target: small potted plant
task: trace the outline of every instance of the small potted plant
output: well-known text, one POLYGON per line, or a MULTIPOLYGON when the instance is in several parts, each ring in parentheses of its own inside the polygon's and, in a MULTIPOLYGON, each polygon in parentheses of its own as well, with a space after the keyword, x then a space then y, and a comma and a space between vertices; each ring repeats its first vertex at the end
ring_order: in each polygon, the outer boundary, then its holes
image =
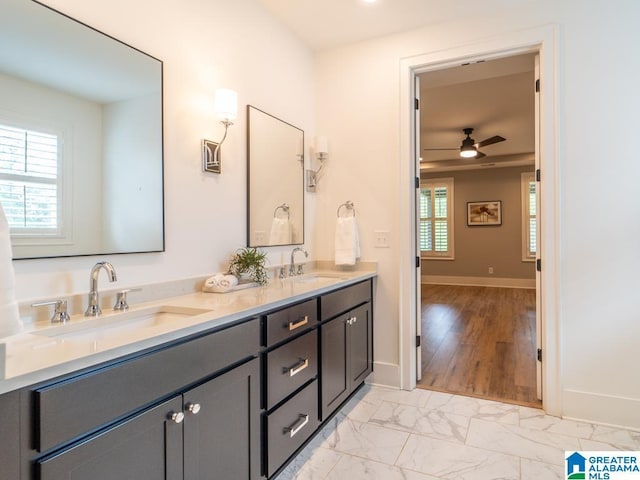
POLYGON ((268 280, 268 272, 264 265, 266 260, 266 253, 255 248, 246 247, 237 250, 235 254, 231 258, 228 273, 237 276, 238 278, 247 277, 261 285, 265 285, 268 280))

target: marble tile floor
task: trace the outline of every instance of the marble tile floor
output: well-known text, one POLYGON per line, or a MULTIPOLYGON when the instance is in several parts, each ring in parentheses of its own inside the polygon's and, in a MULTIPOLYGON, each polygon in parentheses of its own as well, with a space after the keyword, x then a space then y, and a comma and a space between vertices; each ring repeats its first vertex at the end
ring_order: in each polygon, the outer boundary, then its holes
POLYGON ((274 480, 503 480, 554 480, 564 478, 564 450, 640 450, 640 432, 567 420, 545 415, 543 410, 425 390, 401 391, 365 385, 274 480))

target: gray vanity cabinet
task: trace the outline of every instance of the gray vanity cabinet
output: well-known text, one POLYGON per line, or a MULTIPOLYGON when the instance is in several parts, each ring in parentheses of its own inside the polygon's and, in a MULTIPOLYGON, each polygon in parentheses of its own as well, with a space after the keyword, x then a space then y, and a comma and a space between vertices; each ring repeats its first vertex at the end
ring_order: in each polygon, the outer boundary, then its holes
POLYGON ((254 319, 220 331, 167 346, 163 348, 34 388, 32 395, 34 406, 34 454, 33 459, 38 480, 199 480, 213 478, 224 480, 258 480, 261 474, 260 433, 260 321, 254 319))
POLYGON ((170 418, 174 413, 181 411, 182 403, 180 398, 174 398, 128 420, 90 439, 60 453, 38 460, 36 464, 37 478, 44 480, 120 480, 125 479, 148 480, 182 479, 182 425, 176 423, 170 418))
POLYGON ((318 404, 318 342, 317 319, 318 302, 316 298, 269 313, 264 317, 265 335, 267 351, 264 353, 265 371, 265 412, 263 417, 264 433, 264 475, 271 478, 278 470, 306 441, 315 432, 319 425, 318 404))
POLYGON ((255 317, 183 338, 11 392, 0 395, 0 438, 9 440, 0 443, 0 480, 262 480, 274 478, 372 371, 372 280, 368 280, 280 306, 255 317))
POLYGON ((260 479, 260 372, 258 358, 234 369, 184 394, 183 403, 185 417, 184 424, 184 480, 220 479, 225 480, 260 479))
POLYGON ((144 412, 68 449, 37 461, 38 478, 42 480, 120 480, 125 479, 148 480, 199 480, 213 478, 224 480, 255 479, 260 478, 259 371, 259 360, 255 359, 249 362, 144 412))
POLYGON ((372 371, 373 359, 372 329, 371 282, 367 281, 320 297, 323 322, 321 328, 321 421, 325 420, 338 408, 372 371))

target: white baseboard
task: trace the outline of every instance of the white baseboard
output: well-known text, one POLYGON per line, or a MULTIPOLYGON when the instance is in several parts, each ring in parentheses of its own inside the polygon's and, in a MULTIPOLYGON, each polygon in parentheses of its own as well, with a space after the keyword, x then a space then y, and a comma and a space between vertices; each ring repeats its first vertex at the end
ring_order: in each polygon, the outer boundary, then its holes
POLYGON ((535 289, 535 279, 504 278, 492 277, 478 277, 456 276, 423 275, 421 278, 421 283, 426 284, 456 285, 465 286, 486 286, 493 287, 516 288, 535 289))
POLYGON ((563 418, 586 421, 615 427, 628 428, 640 430, 640 417, 638 413, 640 410, 640 399, 636 399, 570 390, 564 390, 563 395, 563 418))
POLYGON ((399 365, 379 362, 374 362, 373 368, 373 372, 367 379, 368 384, 394 388, 399 388, 400 382, 400 372, 399 365))

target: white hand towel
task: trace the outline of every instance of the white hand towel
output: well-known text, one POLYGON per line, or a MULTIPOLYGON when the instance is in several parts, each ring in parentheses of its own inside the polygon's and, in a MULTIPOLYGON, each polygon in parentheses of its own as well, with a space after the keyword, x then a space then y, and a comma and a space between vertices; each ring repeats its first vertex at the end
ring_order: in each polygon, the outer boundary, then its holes
POLYGON ((272 223, 270 235, 269 245, 286 245, 292 243, 292 228, 290 220, 287 218, 280 218, 274 217, 272 223))
POLYGON ((359 236, 355 217, 337 217, 335 237, 335 265, 355 265, 356 261, 360 256, 359 236))
POLYGON ((18 306, 15 297, 15 278, 12 260, 12 251, 8 225, 1 203, 0 205, 0 338, 6 337, 20 332, 22 329, 22 323, 19 315, 18 306))

